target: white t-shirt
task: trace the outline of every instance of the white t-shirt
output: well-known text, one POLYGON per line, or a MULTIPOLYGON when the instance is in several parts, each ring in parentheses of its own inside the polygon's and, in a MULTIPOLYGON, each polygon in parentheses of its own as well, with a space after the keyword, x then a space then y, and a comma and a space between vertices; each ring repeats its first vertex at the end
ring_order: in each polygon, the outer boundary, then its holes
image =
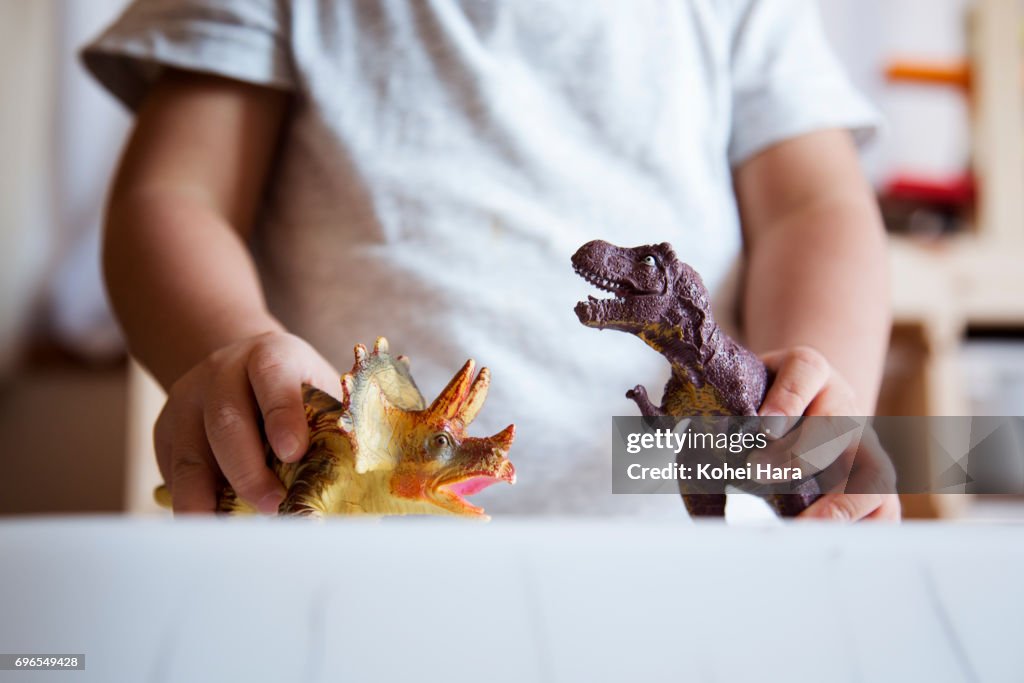
POLYGON ((625 246, 669 241, 715 291, 740 253, 741 237, 731 181, 732 168, 773 143, 818 129, 846 127, 862 136, 873 129, 876 113, 852 89, 823 38, 815 2, 795 0, 140 0, 83 53, 86 66, 129 107, 137 106, 162 65, 213 73, 294 93, 294 106, 253 246, 273 312, 292 330, 307 339, 343 371, 351 365, 351 347, 387 335, 393 351, 411 356, 414 375, 429 402, 470 356, 493 370, 491 396, 471 431, 482 436, 516 422, 518 434, 511 455, 520 476, 516 487, 496 486, 475 498, 491 512, 617 513, 683 510, 676 497, 611 495, 611 415, 637 413, 623 392, 641 382, 657 397, 669 371, 664 359, 630 335, 586 329, 575 319, 573 304, 591 292, 574 274, 568 258, 582 243, 598 238, 625 246))

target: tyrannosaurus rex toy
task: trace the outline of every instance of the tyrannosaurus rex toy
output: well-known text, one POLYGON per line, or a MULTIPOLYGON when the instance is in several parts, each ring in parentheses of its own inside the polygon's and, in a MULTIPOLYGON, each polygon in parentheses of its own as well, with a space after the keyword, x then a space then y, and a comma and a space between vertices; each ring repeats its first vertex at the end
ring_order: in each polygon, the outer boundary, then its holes
MULTIPOLYGON (((660 406, 653 405, 644 386, 637 386, 625 395, 636 402, 642 414, 647 417, 756 416, 771 377, 760 359, 721 331, 712 314, 708 292, 696 270, 679 260, 669 243, 626 248, 594 240, 581 247, 571 259, 576 273, 594 286, 615 296, 601 300, 591 297, 577 304, 575 311, 581 323, 590 328, 619 330, 637 336, 667 359, 673 368, 660 406)), ((821 495, 817 483, 811 478, 799 486, 796 493, 764 496, 780 516, 795 516, 821 495)), ((692 494, 681 480, 680 489, 688 511, 695 516, 724 516, 725 494, 692 494)))
MULTIPOLYGON (((311 444, 303 458, 293 464, 278 460, 264 439, 267 466, 279 477, 287 492, 278 514, 317 517, 329 515, 460 515, 486 518, 484 511, 464 498, 500 481, 515 483, 515 470, 507 455, 514 438, 514 424, 490 438, 468 437, 466 430, 484 404, 490 381, 488 368, 481 369, 474 379, 474 360, 468 361, 429 407, 412 378, 406 356, 391 357, 386 339, 379 338, 371 352, 362 345, 355 346, 355 365, 341 378, 342 402, 308 384, 302 388, 311 444)), ((241 500, 226 483, 220 491, 217 510, 224 513, 252 513, 256 510, 241 500)), ((155 494, 159 503, 169 505, 168 489, 161 485, 155 494)))

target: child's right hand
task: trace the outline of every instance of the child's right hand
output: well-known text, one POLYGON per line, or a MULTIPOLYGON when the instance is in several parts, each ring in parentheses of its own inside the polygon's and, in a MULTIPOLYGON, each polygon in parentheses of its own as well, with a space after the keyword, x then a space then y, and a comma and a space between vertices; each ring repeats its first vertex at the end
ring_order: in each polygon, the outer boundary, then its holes
POLYGON ((307 382, 337 397, 340 388, 338 372, 305 341, 284 332, 270 332, 238 341, 213 352, 174 383, 153 432, 159 468, 172 495, 175 513, 214 512, 222 474, 240 497, 267 515, 275 513, 285 494, 282 484, 267 466, 258 426, 258 416, 262 414, 269 443, 282 461, 291 462, 303 457, 308 447, 308 433, 300 386, 307 382))

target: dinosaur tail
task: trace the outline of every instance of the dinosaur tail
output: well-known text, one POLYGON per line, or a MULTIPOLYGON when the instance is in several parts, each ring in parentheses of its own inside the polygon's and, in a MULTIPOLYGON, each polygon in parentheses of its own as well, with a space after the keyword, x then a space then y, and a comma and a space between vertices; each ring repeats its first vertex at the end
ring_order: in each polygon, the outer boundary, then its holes
POLYGON ((170 491, 167 489, 166 485, 161 484, 154 489, 153 497, 156 503, 161 507, 167 509, 172 509, 172 499, 170 491))

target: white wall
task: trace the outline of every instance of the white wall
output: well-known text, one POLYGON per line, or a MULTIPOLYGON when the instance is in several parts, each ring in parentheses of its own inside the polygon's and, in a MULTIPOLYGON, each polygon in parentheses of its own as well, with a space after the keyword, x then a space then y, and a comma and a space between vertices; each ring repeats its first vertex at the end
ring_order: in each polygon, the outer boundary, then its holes
POLYGON ((43 321, 60 335, 77 340, 86 354, 103 355, 120 346, 100 286, 98 229, 107 184, 128 126, 128 115, 91 80, 77 61, 77 49, 120 11, 126 0, 0 0, 0 150, 4 150, 0 162, 0 376, 10 368, 36 311, 42 307, 50 315, 43 321))
POLYGON ((42 276, 53 233, 46 186, 52 175, 52 122, 50 78, 53 68, 54 36, 51 30, 55 8, 54 0, 0 0, 0 103, 0 148, 2 155, 0 166, 0 377, 10 367, 42 276))
POLYGON ((115 18, 126 4, 126 0, 62 0, 57 29, 60 36, 58 43, 55 137, 58 163, 53 177, 54 219, 60 238, 53 255, 55 263, 47 292, 47 324, 50 332, 67 346, 88 357, 101 358, 120 353, 123 344, 107 303, 100 270, 100 226, 109 184, 131 123, 128 112, 91 78, 78 60, 78 51, 115 18))
POLYGON ((951 88, 885 83, 884 73, 888 62, 897 57, 944 62, 964 59, 968 51, 966 22, 971 0, 818 0, 829 36, 841 60, 846 64, 852 79, 879 107, 887 120, 885 135, 865 155, 866 166, 877 184, 895 173, 907 173, 940 179, 963 173, 968 162, 970 150, 970 126, 968 102, 963 93, 951 88))

